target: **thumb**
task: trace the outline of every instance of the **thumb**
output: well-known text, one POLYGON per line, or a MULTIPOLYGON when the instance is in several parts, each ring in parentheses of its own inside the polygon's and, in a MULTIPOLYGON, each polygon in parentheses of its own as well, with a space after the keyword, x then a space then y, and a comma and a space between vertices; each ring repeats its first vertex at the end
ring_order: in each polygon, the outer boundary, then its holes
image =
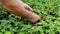
POLYGON ((32 8, 26 4, 24 4, 24 8, 29 11, 32 11, 32 8))

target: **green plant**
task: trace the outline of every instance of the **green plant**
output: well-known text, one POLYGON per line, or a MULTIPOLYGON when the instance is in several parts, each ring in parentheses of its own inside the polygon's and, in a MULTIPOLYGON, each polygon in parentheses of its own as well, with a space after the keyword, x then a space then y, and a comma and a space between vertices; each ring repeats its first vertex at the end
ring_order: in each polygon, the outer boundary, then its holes
POLYGON ((60 34, 60 0, 23 0, 23 2, 24 2, 31 6, 33 10, 31 11, 39 15, 41 19, 40 21, 35 23, 35 24, 32 23, 27 19, 23 17, 18 16, 14 14, 8 12, 7 10, 3 9, 3 8, 0 3, 0 34, 60 34))

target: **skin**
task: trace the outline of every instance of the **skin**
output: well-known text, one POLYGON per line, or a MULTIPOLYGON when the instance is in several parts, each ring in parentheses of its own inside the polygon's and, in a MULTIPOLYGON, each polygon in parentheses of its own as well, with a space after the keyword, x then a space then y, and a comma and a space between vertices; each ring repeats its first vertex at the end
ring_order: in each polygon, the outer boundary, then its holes
POLYGON ((20 0, 0 0, 0 1, 5 9, 8 10, 8 11, 20 16, 23 16, 29 18, 31 22, 35 22, 39 20, 40 19, 38 15, 34 13, 32 13, 32 8, 26 4, 24 3, 20 0))

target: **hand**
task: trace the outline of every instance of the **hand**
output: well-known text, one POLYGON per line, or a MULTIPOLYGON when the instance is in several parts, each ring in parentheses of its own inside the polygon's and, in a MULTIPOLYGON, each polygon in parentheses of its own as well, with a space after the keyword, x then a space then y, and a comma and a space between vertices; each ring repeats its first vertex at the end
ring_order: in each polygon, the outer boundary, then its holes
POLYGON ((28 5, 24 3, 20 0, 1 0, 1 2, 4 8, 13 13, 17 15, 26 17, 30 19, 30 21, 35 22, 39 20, 41 18, 36 14, 31 12, 32 10, 32 8, 28 6, 28 5))

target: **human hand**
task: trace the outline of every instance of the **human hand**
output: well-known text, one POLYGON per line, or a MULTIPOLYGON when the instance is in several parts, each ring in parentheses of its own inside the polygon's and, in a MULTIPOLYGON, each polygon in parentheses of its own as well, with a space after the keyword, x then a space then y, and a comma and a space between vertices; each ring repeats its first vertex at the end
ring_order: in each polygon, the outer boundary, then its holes
POLYGON ((34 13, 30 12, 32 11, 32 8, 28 6, 28 5, 24 3, 20 0, 3 0, 5 1, 1 0, 3 1, 1 2, 4 8, 13 13, 20 16, 24 16, 30 19, 30 21, 35 22, 39 20, 40 19, 38 15, 34 13))

